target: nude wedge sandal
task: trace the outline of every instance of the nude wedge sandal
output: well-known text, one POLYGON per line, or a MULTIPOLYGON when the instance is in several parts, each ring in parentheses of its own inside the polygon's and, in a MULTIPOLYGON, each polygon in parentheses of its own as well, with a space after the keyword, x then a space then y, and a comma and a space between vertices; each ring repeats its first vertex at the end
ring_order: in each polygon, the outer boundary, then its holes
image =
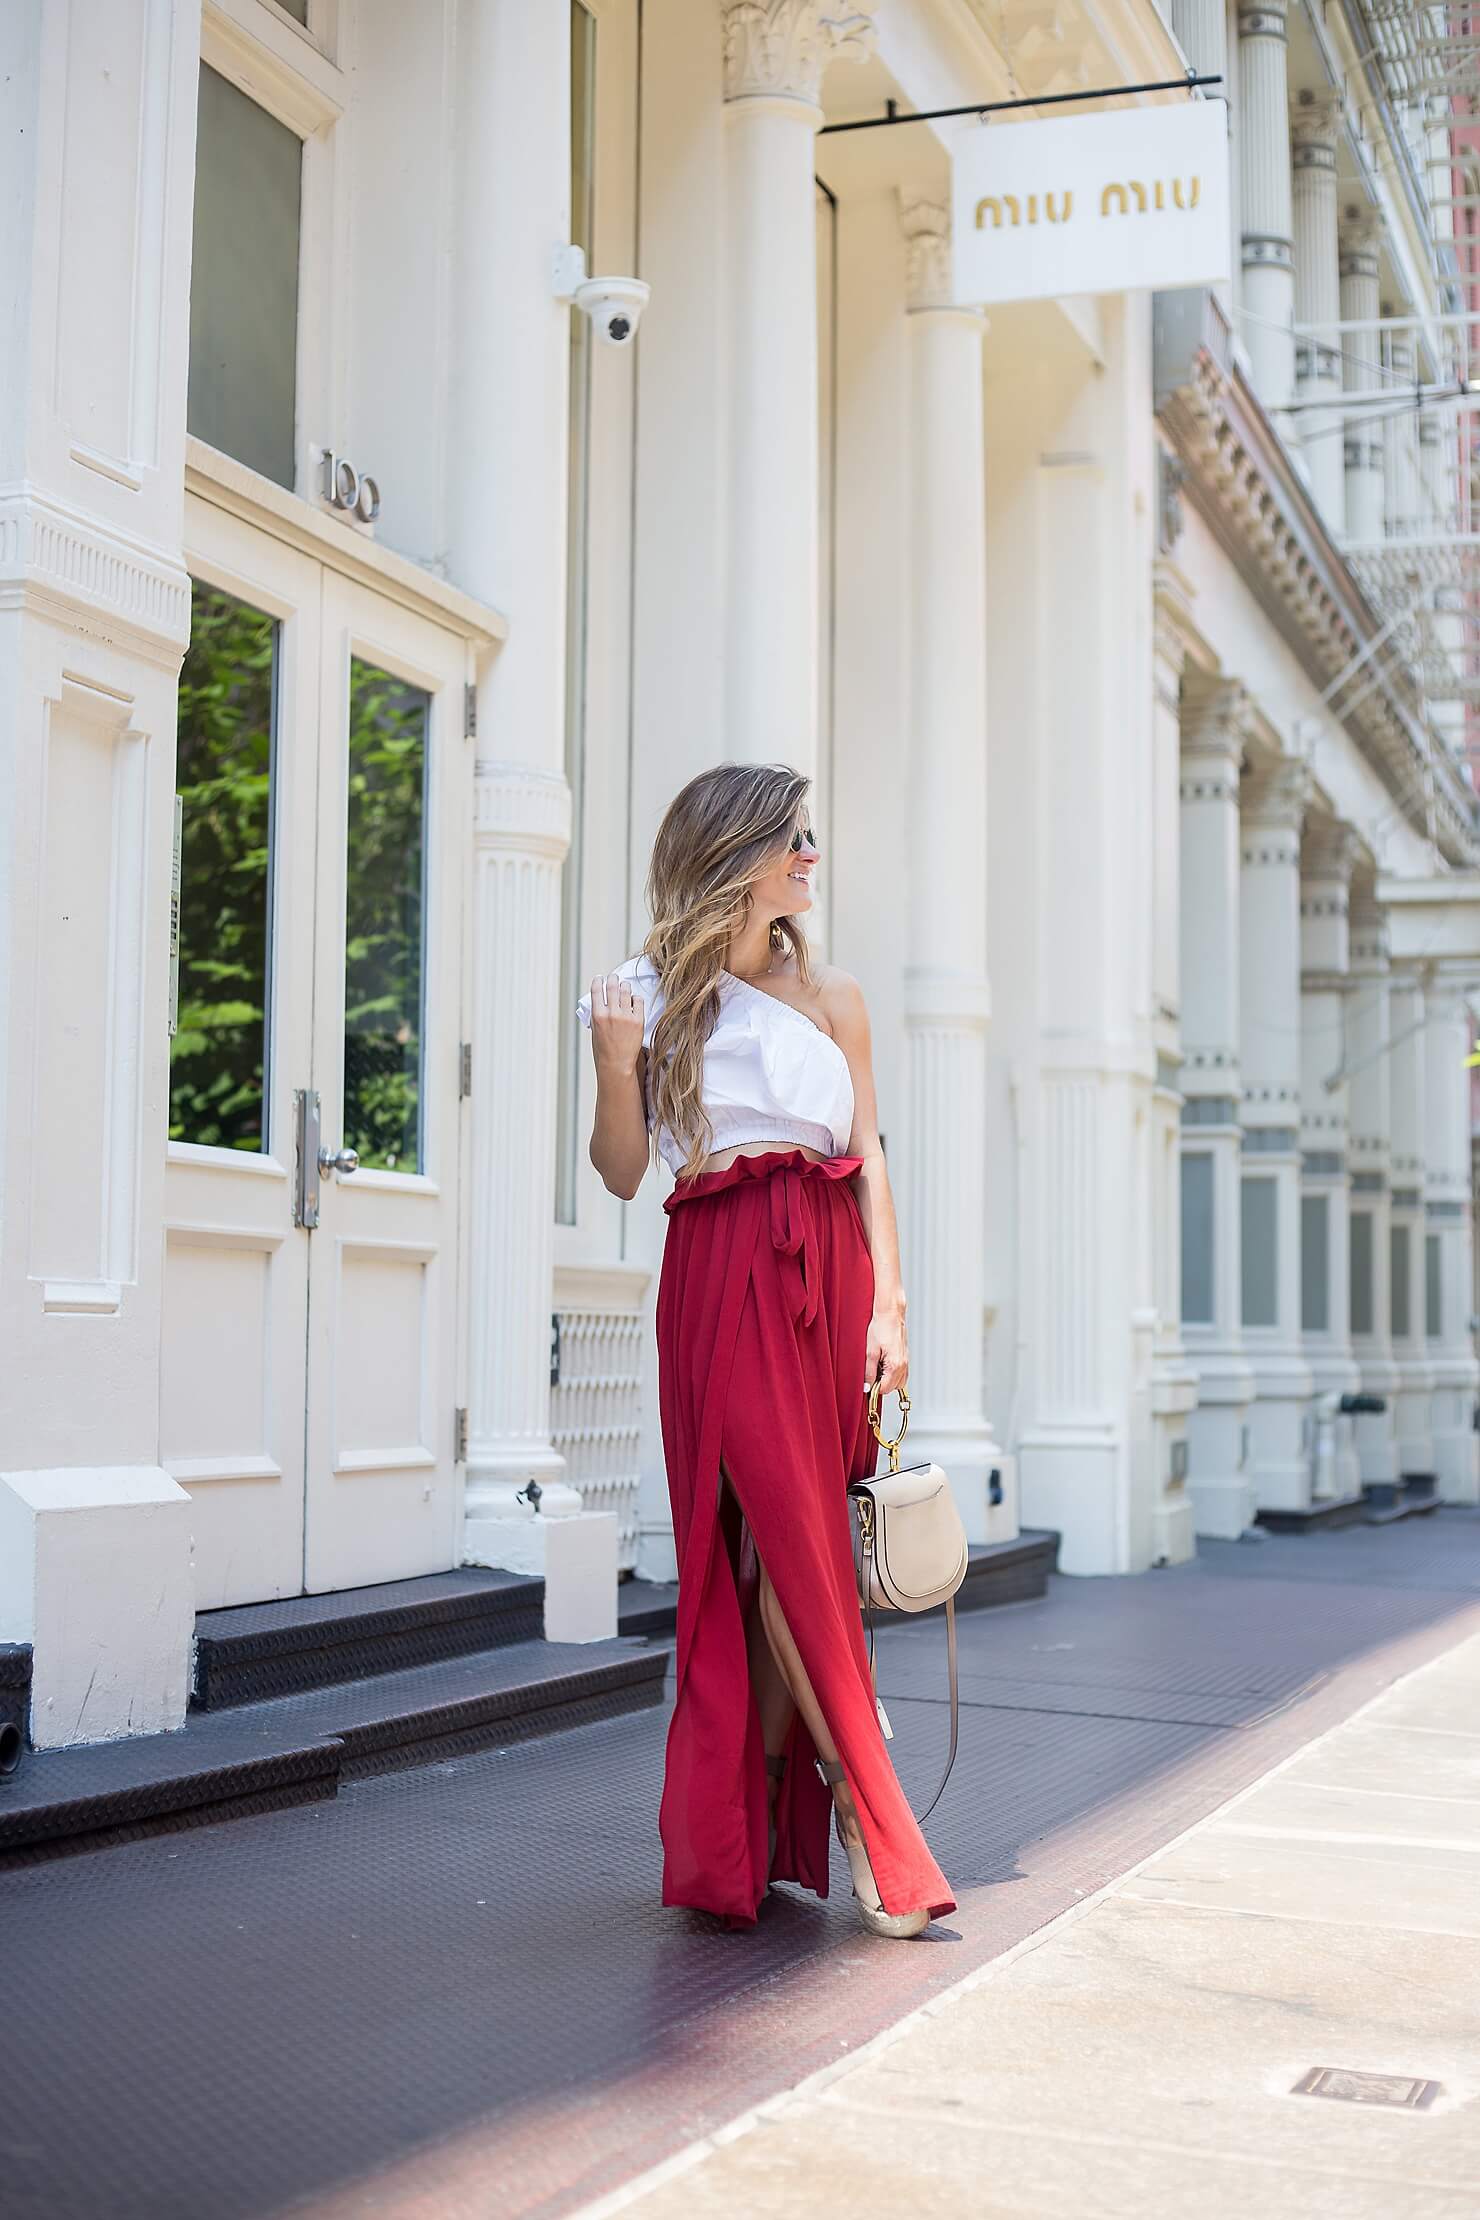
POLYGON ((837 1830, 849 1862, 855 1900, 861 1922, 870 1933, 894 1939, 908 1939, 919 1935, 931 1921, 928 1907, 902 1914, 890 1914, 884 1910, 867 1854, 853 1801, 841 1762, 816 1759, 819 1775, 833 1792, 837 1830), (841 1787, 848 1811, 835 1792, 841 1787))

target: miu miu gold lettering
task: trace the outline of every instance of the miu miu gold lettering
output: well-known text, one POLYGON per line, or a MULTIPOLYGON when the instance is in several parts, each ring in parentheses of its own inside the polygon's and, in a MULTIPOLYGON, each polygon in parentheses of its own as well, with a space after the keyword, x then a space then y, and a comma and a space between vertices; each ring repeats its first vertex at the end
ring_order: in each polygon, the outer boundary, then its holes
MULTIPOLYGON (((1168 209, 1166 180, 1153 180, 1150 196, 1145 185, 1133 179, 1123 183, 1113 182, 1105 186, 1100 197, 1100 216, 1131 213, 1131 195, 1135 202, 1135 213, 1164 212, 1168 209)), ((986 196, 976 203, 975 228, 1002 228, 1005 219, 1009 227, 1017 227, 1023 222, 1023 204, 1014 195, 986 196)), ((1171 206, 1182 213, 1197 208, 1201 181, 1195 176, 1185 183, 1180 177, 1170 181, 1171 206)), ((1073 208, 1073 192, 1043 194, 1043 207, 1050 224, 1069 221, 1073 208)), ((1026 222, 1032 226, 1039 221, 1040 197, 1037 193, 1026 195, 1026 222)))

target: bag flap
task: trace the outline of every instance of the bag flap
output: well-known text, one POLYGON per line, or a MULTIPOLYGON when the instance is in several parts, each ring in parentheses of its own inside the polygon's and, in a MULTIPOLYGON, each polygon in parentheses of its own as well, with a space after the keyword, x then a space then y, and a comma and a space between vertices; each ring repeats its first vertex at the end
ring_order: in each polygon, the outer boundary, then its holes
POLYGON ((933 1499, 944 1490, 949 1494, 949 1481, 943 1469, 933 1462, 924 1465, 902 1469, 897 1473, 881 1473, 851 1484, 849 1493, 856 1495, 866 1492, 884 1509, 909 1507, 933 1499))

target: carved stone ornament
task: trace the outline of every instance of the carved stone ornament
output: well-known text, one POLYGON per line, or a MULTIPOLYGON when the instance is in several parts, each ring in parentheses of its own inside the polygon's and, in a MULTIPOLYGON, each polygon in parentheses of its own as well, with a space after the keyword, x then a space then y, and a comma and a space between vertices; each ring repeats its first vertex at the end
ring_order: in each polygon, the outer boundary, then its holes
POLYGON ((728 102, 757 97, 780 97, 818 105, 823 71, 833 59, 864 60, 873 52, 876 33, 872 16, 830 0, 723 0, 725 96, 728 102))
POLYGON ((1164 448, 1158 448, 1158 544, 1161 555, 1171 554, 1180 538, 1184 523, 1182 492, 1188 473, 1182 459, 1164 448))
POLYGON ((906 243, 906 297, 908 308, 913 311, 949 306, 951 299, 951 226, 949 210, 941 203, 915 202, 902 206, 901 221, 906 243))

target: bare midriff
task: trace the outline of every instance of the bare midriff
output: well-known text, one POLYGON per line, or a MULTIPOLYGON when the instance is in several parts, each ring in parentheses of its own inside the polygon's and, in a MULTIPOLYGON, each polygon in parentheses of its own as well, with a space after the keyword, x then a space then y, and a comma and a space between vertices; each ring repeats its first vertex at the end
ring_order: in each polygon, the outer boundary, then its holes
POLYGON ((810 1161, 820 1163, 830 1161, 827 1153, 796 1142, 764 1139, 742 1143, 713 1153, 705 1159, 701 1168, 702 1174, 724 1169, 742 1156, 776 1153, 788 1153, 799 1152, 810 1161))

